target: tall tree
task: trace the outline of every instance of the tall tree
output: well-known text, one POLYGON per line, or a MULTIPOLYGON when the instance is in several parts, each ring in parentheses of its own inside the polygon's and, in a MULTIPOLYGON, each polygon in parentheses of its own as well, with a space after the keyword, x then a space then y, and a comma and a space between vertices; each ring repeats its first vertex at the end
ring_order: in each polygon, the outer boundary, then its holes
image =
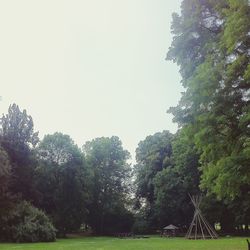
POLYGON ((136 150, 136 157, 137 165, 135 166, 136 184, 137 188, 136 195, 140 198, 144 198, 151 204, 154 200, 154 188, 153 179, 158 172, 171 165, 172 149, 172 145, 173 135, 168 131, 162 131, 164 132, 159 132, 153 135, 146 137, 146 139, 140 142, 136 150))
POLYGON ((142 207, 143 212, 147 212, 143 216, 147 219, 149 230, 157 226, 157 221, 159 217, 156 210, 155 205, 156 196, 155 195, 155 177, 164 169, 172 167, 172 147, 173 135, 168 131, 163 131, 150 136, 146 137, 146 139, 140 142, 136 150, 136 156, 137 164, 134 169, 135 175, 136 197, 138 206, 142 205, 147 207, 142 207))
POLYGON ((40 160, 39 166, 36 170, 37 189, 40 193, 40 201, 37 205, 48 213, 52 218, 54 223, 60 234, 64 235, 68 232, 71 232, 79 229, 81 225, 86 221, 87 211, 87 205, 89 197, 88 184, 88 173, 86 164, 83 155, 77 146, 69 136, 58 132, 51 135, 46 135, 36 149, 37 155, 40 160))
POLYGON ((172 164, 170 167, 166 168, 157 174, 154 179, 155 189, 155 209, 158 221, 158 225, 161 227, 168 224, 174 224, 184 228, 190 224, 193 213, 193 207, 191 203, 188 194, 196 194, 200 192, 199 185, 200 180, 199 161, 199 155, 192 140, 186 135, 186 131, 182 130, 176 134, 174 139, 172 142, 172 164))
POLYGON ((222 212, 219 221, 226 231, 231 230, 239 223, 249 224, 250 174, 249 168, 250 146, 249 140, 250 130, 249 102, 250 98, 249 88, 250 84, 250 70, 249 66, 250 56, 249 50, 250 40, 250 25, 249 21, 250 11, 249 1, 245 0, 183 0, 181 8, 181 15, 174 14, 172 27, 174 38, 168 53, 167 58, 176 62, 180 67, 180 72, 182 76, 182 84, 186 89, 177 107, 170 109, 179 125, 189 133, 189 137, 194 139, 195 144, 201 156, 200 160, 202 173, 201 180, 201 187, 208 192, 210 197, 214 194, 224 202, 219 204, 222 212), (229 217, 235 217, 230 222, 229 217))
POLYGON ((194 138, 196 146, 201 154, 202 179, 201 186, 209 192, 216 194, 218 198, 225 198, 231 200, 241 196, 249 200, 250 197, 243 196, 250 187, 250 173, 249 169, 250 145, 249 141, 250 129, 249 125, 250 121, 249 111, 250 94, 249 90, 250 82, 250 55, 249 51, 250 39, 249 31, 250 27, 249 17, 250 13, 250 8, 248 0, 183 0, 181 8, 181 15, 174 14, 172 27, 174 38, 168 53, 167 58, 176 62, 180 67, 180 72, 182 76, 182 84, 186 89, 177 107, 170 109, 179 125, 186 128, 194 138))
POLYGON ((89 207, 89 212, 88 223, 97 234, 104 234, 122 231, 128 231, 132 221, 132 217, 127 208, 128 202, 130 170, 130 166, 127 162, 129 155, 128 151, 124 150, 121 142, 119 138, 115 136, 109 137, 101 137, 88 142, 84 146, 84 151, 91 170, 92 176, 91 180, 93 185, 92 188, 92 201, 89 207))
POLYGON ((38 132, 34 132, 32 116, 27 115, 26 110, 21 111, 18 106, 19 105, 14 104, 9 107, 8 114, 4 115, 1 119, 0 141, 3 148, 8 154, 10 163, 12 167, 12 172, 10 184, 10 189, 13 194, 21 194, 24 199, 30 200, 34 200, 35 198, 33 183, 34 165, 34 159, 32 153, 32 148, 37 144, 38 140, 38 132))

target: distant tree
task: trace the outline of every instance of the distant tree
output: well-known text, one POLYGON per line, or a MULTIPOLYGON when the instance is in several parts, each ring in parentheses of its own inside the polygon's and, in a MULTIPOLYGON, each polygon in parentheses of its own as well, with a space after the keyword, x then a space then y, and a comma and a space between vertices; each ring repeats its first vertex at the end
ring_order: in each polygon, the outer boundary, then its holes
POLYGON ((2 116, 1 121, 1 141, 2 145, 6 148, 6 150, 10 155, 12 160, 20 160, 21 153, 26 155, 30 150, 30 147, 35 147, 39 140, 38 136, 38 132, 34 132, 33 124, 33 120, 31 116, 27 115, 26 110, 21 111, 18 105, 12 103, 8 110, 8 114, 2 116))
POLYGON ((127 151, 123 149, 121 141, 118 137, 113 136, 109 138, 105 137, 97 138, 84 144, 84 152, 91 171, 92 192, 92 202, 90 203, 89 210, 88 223, 96 234, 107 234, 124 231, 129 231, 133 222, 133 218, 127 207, 129 196, 129 181, 131 169, 127 161, 130 155, 127 151))
POLYGON ((153 179, 157 173, 172 164, 172 145, 173 135, 167 131, 163 131, 162 133, 157 133, 151 136, 148 136, 145 140, 140 142, 136 150, 136 157, 137 165, 135 166, 135 170, 137 189, 136 193, 138 197, 146 198, 149 203, 152 203, 154 199, 154 188, 153 179))
POLYGON ((36 186, 40 194, 40 201, 37 205, 44 210, 51 216, 54 223, 59 232, 59 234, 64 235, 80 228, 81 224, 85 222, 87 214, 87 205, 89 197, 88 184, 88 173, 86 164, 83 155, 77 146, 69 136, 58 132, 51 135, 46 135, 36 149, 37 155, 40 160, 39 166, 36 170, 36 186))
POLYGON ((154 180, 155 176, 165 168, 169 168, 172 164, 172 142, 174 137, 171 133, 167 131, 163 131, 155 134, 151 136, 146 137, 146 139, 140 142, 136 150, 136 157, 137 163, 134 170, 135 175, 136 197, 139 202, 141 199, 141 203, 149 207, 144 211, 147 211, 147 215, 146 215, 148 222, 151 226, 156 224, 154 207, 155 203, 155 184, 154 180))
POLYGON ((8 114, 4 115, 1 119, 0 126, 0 142, 2 146, 9 156, 9 160, 12 167, 12 171, 10 185, 10 191, 14 194, 21 194, 24 199, 33 201, 35 197, 33 182, 34 166, 34 158, 32 152, 32 148, 37 144, 38 140, 38 132, 34 132, 33 127, 33 121, 31 116, 27 115, 26 110, 20 111, 18 105, 14 104, 9 107, 8 114))
POLYGON ((184 228, 189 225, 193 216, 193 207, 191 203, 188 194, 194 195, 195 194, 200 193, 199 184, 200 180, 199 163, 199 155, 192 141, 186 135, 185 131, 183 130, 177 133, 172 143, 172 165, 169 167, 164 169, 156 175, 154 179, 155 191, 155 211, 158 222, 156 223, 161 227, 168 224, 174 224, 184 228))

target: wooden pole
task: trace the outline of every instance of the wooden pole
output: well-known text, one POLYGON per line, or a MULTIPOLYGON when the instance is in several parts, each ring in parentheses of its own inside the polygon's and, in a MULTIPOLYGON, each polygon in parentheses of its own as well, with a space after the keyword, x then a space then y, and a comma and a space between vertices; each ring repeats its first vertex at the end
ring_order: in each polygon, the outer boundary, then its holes
POLYGON ((201 196, 191 196, 189 193, 189 196, 195 208, 194 216, 192 220, 191 224, 186 235, 186 238, 194 238, 195 239, 200 238, 199 235, 200 232, 201 234, 201 238, 206 239, 206 234, 213 239, 218 237, 217 233, 215 231, 211 226, 206 219, 202 214, 200 208, 199 209, 202 200, 201 196), (194 236, 192 237, 192 233, 194 229, 194 236))
POLYGON ((201 224, 201 220, 199 215, 198 220, 199 218, 199 223, 201 230, 203 240, 204 238, 205 240, 205 234, 204 236, 203 228, 201 224))

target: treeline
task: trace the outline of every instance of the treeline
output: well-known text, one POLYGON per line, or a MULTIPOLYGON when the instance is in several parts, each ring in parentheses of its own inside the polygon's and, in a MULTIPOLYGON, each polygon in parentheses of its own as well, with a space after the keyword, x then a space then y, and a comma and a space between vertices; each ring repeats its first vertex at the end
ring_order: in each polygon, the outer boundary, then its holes
POLYGON ((174 116, 174 121, 179 124, 179 132, 174 136, 166 132, 155 134, 139 144, 137 151, 136 181, 137 185, 136 195, 138 206, 142 207, 137 217, 142 219, 140 225, 151 229, 171 223, 186 227, 192 213, 187 193, 202 193, 204 197, 202 208, 211 223, 218 223, 223 232, 230 233, 249 230, 250 220, 250 61, 250 4, 248 0, 182 0, 180 15, 173 13, 172 32, 174 37, 166 59, 171 60, 179 65, 184 91, 178 105, 169 109, 174 116))
POLYGON ((250 204, 246 193, 233 199, 219 199, 215 194, 200 188, 203 173, 200 161, 201 154, 184 129, 182 129, 174 135, 167 131, 160 132, 150 136, 140 142, 136 151, 136 163, 132 168, 127 162, 130 156, 128 152, 122 148, 122 144, 118 137, 103 138, 97 138, 84 144, 81 150, 69 136, 57 132, 51 135, 46 135, 40 142, 37 132, 34 132, 32 119, 25 111, 21 111, 17 105, 13 104, 9 108, 8 114, 3 116, 1 120, 0 149, 0 178, 1 182, 0 197, 0 234, 3 241, 33 242, 40 241, 55 241, 56 235, 63 238, 67 233, 80 232, 86 232, 98 235, 110 235, 129 232, 140 233, 155 233, 168 224, 175 224, 185 232, 192 219, 194 210, 188 194, 203 194, 202 210, 212 225, 219 224, 222 233, 248 233, 250 204))
MULTIPOLYGON (((159 206, 168 206, 159 211, 174 211, 183 214, 182 206, 176 206, 181 200, 183 190, 188 189, 192 191, 198 186, 197 191, 203 193, 206 197, 203 205, 211 222, 217 222, 225 232, 233 232, 235 228, 248 230, 250 222, 250 91, 250 7, 249 0, 183 0, 181 7, 181 15, 173 14, 172 32, 174 36, 166 58, 173 61, 179 65, 182 78, 182 84, 185 89, 177 107, 172 108, 168 111, 174 115, 174 119, 178 124, 180 129, 173 143, 173 162, 167 163, 172 167, 166 167, 153 178, 152 187, 143 196, 149 203, 149 213, 157 214, 159 206), (154 191, 154 202, 151 197, 154 191)), ((153 168, 145 178, 154 176, 157 169, 153 168)), ((144 168, 148 170, 146 158, 141 160, 144 168)))
POLYGON ((169 109, 179 126, 179 130, 175 136, 165 131, 148 137, 139 144, 136 153, 137 163, 135 167, 136 185, 136 204, 140 209, 136 216, 136 222, 135 226, 143 228, 147 231, 153 231, 165 225, 173 223, 185 229, 189 225, 193 212, 187 193, 204 195, 202 209, 209 221, 213 224, 217 223, 222 232, 229 234, 233 233, 248 232, 250 223, 250 63, 250 5, 248 0, 182 0, 180 15, 173 13, 172 32, 174 36, 166 58, 171 60, 179 65, 184 91, 178 105, 169 109))
MULTIPOLYGON (((174 135, 166 131, 149 136, 144 141, 140 142, 136 152, 137 165, 134 166, 136 190, 135 194, 135 221, 133 228, 135 232, 154 233, 161 229, 166 225, 173 224, 179 227, 183 233, 186 233, 193 217, 194 212, 194 208, 190 201, 189 195, 203 195, 201 207, 202 212, 211 224, 216 227, 220 234, 240 235, 249 234, 250 224, 250 212, 249 185, 245 187, 247 191, 233 198, 229 197, 222 198, 218 197, 216 193, 213 193, 201 186, 204 175, 202 163, 200 162, 201 154, 192 140, 184 129, 182 129, 174 135)), ((244 183, 244 176, 240 176, 239 173, 236 173, 239 179, 238 181, 244 183)), ((217 174, 223 174, 218 171, 217 174)))
POLYGON ((15 241, 50 241, 55 240, 56 235, 64 236, 68 233, 90 228, 94 234, 109 234, 117 232, 129 232, 133 222, 133 215, 129 209, 131 168, 127 161, 130 153, 123 149, 121 141, 115 136, 108 138, 103 137, 87 142, 81 150, 68 135, 57 133, 46 136, 39 142, 38 133, 33 131, 33 120, 25 111, 21 111, 17 105, 13 104, 9 108, 8 114, 3 116, 1 120, 0 149, 0 178, 1 182, 0 197, 0 236, 2 240, 15 241))

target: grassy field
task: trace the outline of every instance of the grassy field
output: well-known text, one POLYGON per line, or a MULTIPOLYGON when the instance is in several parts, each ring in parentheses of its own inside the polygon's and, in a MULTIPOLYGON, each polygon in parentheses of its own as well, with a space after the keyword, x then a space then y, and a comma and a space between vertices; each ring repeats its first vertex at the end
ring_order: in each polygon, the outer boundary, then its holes
POLYGON ((82 238, 60 239, 53 243, 40 243, 18 244, 10 244, 0 243, 0 250, 247 250, 247 246, 245 238, 222 238, 215 240, 188 240, 181 238, 168 238, 152 237, 145 239, 123 239, 108 237, 86 237, 82 238))

